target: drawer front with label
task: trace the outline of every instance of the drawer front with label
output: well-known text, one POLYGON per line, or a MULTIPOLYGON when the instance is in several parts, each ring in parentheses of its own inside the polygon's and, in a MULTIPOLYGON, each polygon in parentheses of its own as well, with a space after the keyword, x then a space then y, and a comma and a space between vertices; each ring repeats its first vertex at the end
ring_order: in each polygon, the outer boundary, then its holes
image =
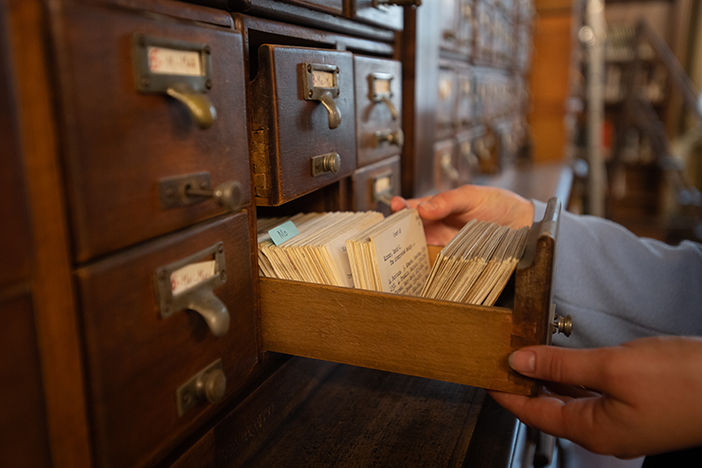
POLYGON ((436 135, 440 138, 454 133, 456 129, 456 105, 458 89, 458 78, 456 70, 452 68, 443 67, 439 69, 438 90, 438 97, 436 105, 436 135))
POLYGON ((248 214, 244 212, 200 225, 120 253, 76 271, 78 291, 83 309, 89 399, 91 403, 97 465, 116 467, 141 466, 168 450, 215 411, 219 402, 230 400, 246 384, 246 378, 258 359, 256 326, 248 214))
POLYGON ((398 155, 359 169, 352 175, 352 190, 353 194, 352 207, 353 211, 366 211, 370 210, 379 211, 386 215, 390 215, 390 202, 393 196, 400 195, 401 189, 400 156, 398 155))
POLYGON ((348 0, 351 10, 349 16, 353 19, 400 32, 403 28, 403 8, 398 5, 393 5, 393 0, 348 0))
POLYGON ((66 168, 77 261, 82 261, 170 231, 251 204, 244 108, 245 94, 241 35, 230 30, 206 27, 133 13, 78 5, 63 6, 58 16, 57 58, 66 150, 66 168), (218 189, 227 188, 225 195, 216 196, 218 189))
POLYGON ((404 135, 402 129, 402 99, 401 66, 400 62, 359 56, 354 57, 355 73, 357 152, 357 166, 361 167, 400 152, 404 144, 404 135))
POLYGON ((356 166, 353 59, 352 53, 327 50, 282 46, 264 45, 259 48, 259 67, 257 76, 251 84, 249 96, 250 127, 252 146, 251 160, 254 177, 256 203, 260 205, 279 205, 327 185, 351 174, 356 166))
POLYGON ((458 79, 457 124, 458 127, 466 127, 471 125, 475 119, 475 104, 476 100, 475 85, 475 78, 471 67, 463 67, 458 70, 458 79))

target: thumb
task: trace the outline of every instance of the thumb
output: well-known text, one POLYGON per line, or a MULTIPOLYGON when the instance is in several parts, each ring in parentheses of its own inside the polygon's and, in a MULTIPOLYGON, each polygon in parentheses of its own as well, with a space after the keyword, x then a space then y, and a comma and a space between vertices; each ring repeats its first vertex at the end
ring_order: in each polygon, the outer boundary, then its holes
POLYGON ((610 348, 604 348, 588 350, 580 350, 560 348, 552 346, 534 346, 521 349, 511 354, 509 358, 509 364, 512 369, 526 376, 548 381, 574 385, 582 385, 594 390, 602 390, 604 365, 609 358, 610 348))

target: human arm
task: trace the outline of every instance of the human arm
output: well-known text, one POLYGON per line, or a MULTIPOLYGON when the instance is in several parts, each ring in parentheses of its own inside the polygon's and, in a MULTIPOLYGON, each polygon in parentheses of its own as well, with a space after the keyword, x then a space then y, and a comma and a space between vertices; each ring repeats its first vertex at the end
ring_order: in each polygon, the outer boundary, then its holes
MULTIPOLYGON (((573 336, 556 335, 553 343, 570 347, 592 347, 611 346, 643 337, 661 335, 702 335, 702 244, 686 241, 677 246, 671 246, 656 240, 638 237, 620 225, 598 217, 574 215, 562 209, 561 213, 553 288, 557 314, 572 315, 574 326, 573 336)), ((396 211, 406 206, 417 207, 424 224, 428 244, 445 245, 466 222, 474 218, 515 227, 531 224, 534 219, 541 219, 546 206, 543 202, 526 200, 509 191, 490 187, 466 185, 429 197, 404 201, 400 196, 393 199, 392 208, 396 211)))
POLYGON ((596 453, 614 455, 626 458, 665 452, 702 444, 702 339, 690 337, 652 337, 632 341, 616 347, 576 350, 545 346, 526 347, 516 352, 510 357, 510 366, 526 376, 567 385, 557 392, 545 390, 543 394, 534 398, 497 392, 490 392, 494 399, 526 424, 558 437, 566 438, 596 453))

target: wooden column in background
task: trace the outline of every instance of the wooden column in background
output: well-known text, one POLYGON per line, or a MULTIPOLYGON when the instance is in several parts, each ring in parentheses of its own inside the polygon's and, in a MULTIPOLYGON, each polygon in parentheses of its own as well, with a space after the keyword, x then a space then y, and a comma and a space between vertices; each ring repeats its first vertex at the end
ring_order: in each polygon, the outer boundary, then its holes
POLYGON ((573 43, 572 36, 573 0, 535 0, 536 14, 533 39, 534 48, 530 82, 532 94, 532 109, 528 116, 528 120, 531 127, 533 142, 533 158, 535 162, 559 160, 563 159, 567 138, 564 120, 566 113, 565 103, 570 91, 570 68, 573 43))

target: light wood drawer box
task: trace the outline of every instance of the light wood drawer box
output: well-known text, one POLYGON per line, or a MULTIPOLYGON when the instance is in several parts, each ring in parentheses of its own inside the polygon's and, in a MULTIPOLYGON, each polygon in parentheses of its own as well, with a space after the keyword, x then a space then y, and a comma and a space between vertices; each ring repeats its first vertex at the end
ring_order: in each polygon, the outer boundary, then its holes
MULTIPOLYGON (((513 304, 508 307, 485 307, 382 293, 265 278, 261 278, 261 331, 263 348, 267 350, 475 386, 514 393, 535 395, 540 391, 541 383, 523 377, 510 370, 507 357, 519 347, 551 343, 553 315, 551 288, 560 204, 555 198, 550 201, 543 221, 534 224, 530 232, 526 250, 516 272, 513 304)), ((431 249, 434 257, 441 248, 436 247, 431 249)))
MULTIPOLYGON (((240 204, 246 206, 251 202, 245 114, 245 94, 241 35, 234 30, 129 10, 68 4, 61 5, 55 19, 58 77, 71 219, 75 236, 75 255, 79 262, 171 231, 223 213, 224 209, 210 198, 196 197, 196 203, 164 209, 159 182, 170 177, 207 173, 210 187, 236 180, 240 185, 240 204), (189 112, 187 104, 166 94, 169 88, 187 98, 198 112, 189 112), (208 123, 207 99, 215 110, 217 116, 209 128, 197 128, 208 123), (162 65, 170 58, 181 64, 169 69, 162 65), (203 119, 193 118, 196 113, 203 119)), ((180 3, 180 10, 186 18, 188 9, 204 9, 180 3)), ((182 197, 177 188, 171 197, 178 200, 182 197)))
POLYGON ((403 30, 403 7, 395 5, 380 5, 374 6, 374 0, 344 0, 348 5, 349 10, 347 14, 350 18, 356 20, 397 31, 403 30))
POLYGON ((401 152, 404 142, 404 135, 402 131, 402 101, 401 62, 361 56, 354 56, 355 80, 357 149, 357 166, 359 167, 372 163, 401 152))
POLYGON ((178 389, 201 371, 221 359, 221 370, 227 381, 222 401, 230 400, 245 385, 247 376, 258 360, 257 340, 248 213, 242 212, 205 223, 123 252, 78 270, 76 276, 82 311, 90 408, 97 466, 124 467, 141 466, 165 453, 214 413, 218 406, 183 393, 180 408, 187 408, 179 415, 178 389), (161 302, 168 299, 159 288, 163 279, 168 287, 179 275, 170 275, 173 268, 218 258, 224 259, 224 265, 218 264, 208 292, 203 282, 178 295, 174 294, 170 315, 164 317, 161 302), (204 318, 192 309, 221 312, 215 298, 219 299, 228 311, 229 325, 227 333, 216 337, 204 318), (193 302, 177 306, 179 298, 190 297, 193 302), (203 292, 201 297, 186 295, 203 292))
POLYGON ((250 115, 251 157, 256 203, 262 206, 277 206, 350 175, 356 167, 353 55, 349 52, 264 44, 258 50, 258 72, 249 89, 248 110, 250 115))

